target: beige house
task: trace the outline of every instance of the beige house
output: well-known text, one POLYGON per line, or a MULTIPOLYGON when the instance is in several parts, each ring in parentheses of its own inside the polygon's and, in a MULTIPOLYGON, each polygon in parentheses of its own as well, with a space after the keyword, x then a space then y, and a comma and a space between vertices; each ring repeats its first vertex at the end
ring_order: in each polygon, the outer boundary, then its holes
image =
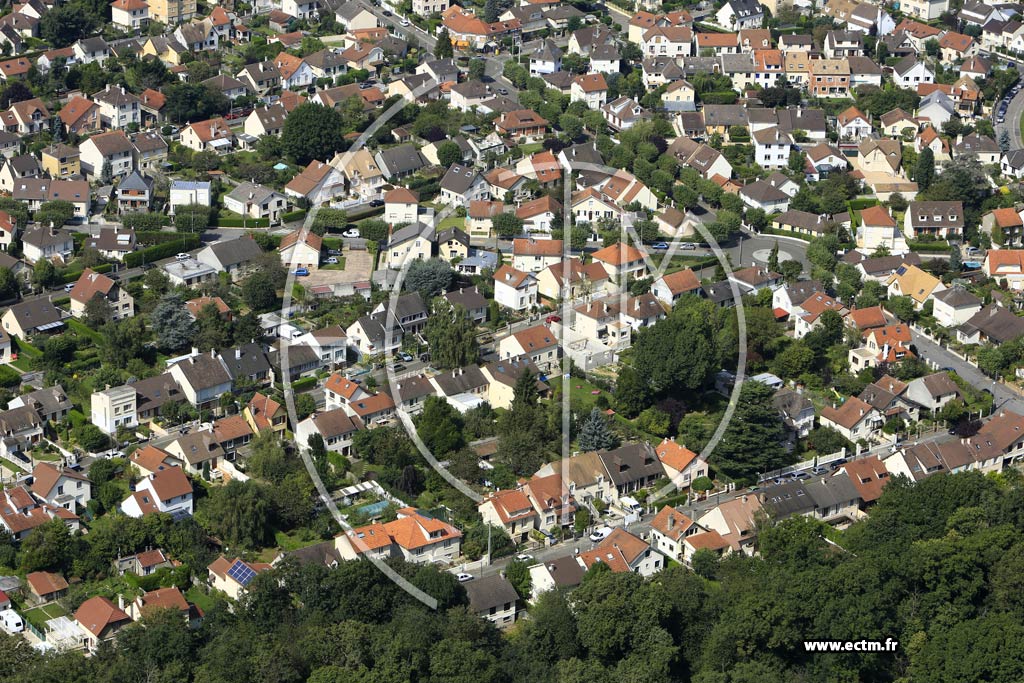
POLYGON ((393 233, 386 248, 385 257, 386 266, 391 269, 400 270, 406 263, 416 259, 426 260, 432 257, 434 249, 434 228, 420 223, 413 223, 393 233))
POLYGON ((116 282, 105 275, 95 272, 90 268, 86 268, 70 292, 70 308, 72 316, 79 318, 85 317, 89 302, 98 297, 106 298, 112 320, 117 320, 132 317, 134 313, 134 298, 116 282))
POLYGON ((271 568, 269 563, 254 563, 246 562, 240 559, 229 559, 221 554, 215 561, 208 566, 208 581, 211 587, 224 593, 232 599, 237 601, 244 593, 249 584, 256 575, 271 568))
POLYGON ((529 532, 536 527, 536 514, 532 504, 522 491, 514 489, 493 492, 478 505, 478 510, 484 523, 503 528, 512 540, 516 543, 526 542, 529 532))
POLYGON ((536 325, 506 337, 500 341, 498 346, 499 358, 504 359, 526 357, 543 371, 548 371, 557 365, 559 354, 559 345, 557 336, 545 325, 536 325))
POLYGON ((319 268, 322 245, 322 237, 312 232, 307 232, 303 236, 301 230, 296 230, 283 237, 278 248, 282 264, 288 269, 293 271, 300 268, 304 268, 311 272, 315 271, 319 268))
POLYGON ((415 223, 417 219, 419 206, 419 197, 417 193, 402 187, 399 187, 389 191, 384 196, 385 208, 384 219, 391 226, 402 223, 415 223))

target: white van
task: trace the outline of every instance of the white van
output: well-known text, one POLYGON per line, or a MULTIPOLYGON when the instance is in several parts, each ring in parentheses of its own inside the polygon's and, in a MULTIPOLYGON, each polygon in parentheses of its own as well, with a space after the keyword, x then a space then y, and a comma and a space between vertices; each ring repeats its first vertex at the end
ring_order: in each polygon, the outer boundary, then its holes
POLYGON ((6 609, 0 612, 0 625, 7 633, 12 634, 19 633, 24 630, 24 624, 20 615, 12 609, 6 609))

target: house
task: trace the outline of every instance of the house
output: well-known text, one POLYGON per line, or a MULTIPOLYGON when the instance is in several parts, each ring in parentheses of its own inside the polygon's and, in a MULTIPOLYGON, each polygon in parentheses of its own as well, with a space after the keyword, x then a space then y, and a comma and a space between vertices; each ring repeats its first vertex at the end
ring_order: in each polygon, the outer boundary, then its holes
POLYGON ((772 217, 772 228, 777 230, 812 236, 818 236, 826 234, 832 230, 834 224, 828 215, 816 214, 792 209, 772 217))
POLYGON ((134 313, 134 299, 118 282, 103 274, 95 272, 90 268, 86 268, 75 284, 70 293, 70 310, 73 317, 78 318, 84 318, 88 313, 88 307, 93 298, 100 297, 106 300, 108 307, 110 318, 116 320, 132 317, 134 313))
POLYGON ((192 486, 182 467, 169 467, 147 475, 136 484, 134 492, 120 504, 122 512, 128 516, 138 518, 151 513, 164 513, 180 518, 193 515, 193 491, 192 486))
POLYGON ((519 597, 515 589, 503 573, 498 573, 476 579, 465 584, 466 593, 469 600, 469 611, 490 622, 500 629, 506 628, 515 622, 519 597))
POLYGON ((170 367, 170 373, 180 387, 188 401, 194 406, 200 409, 212 409, 221 394, 229 392, 232 387, 232 379, 224 365, 216 356, 215 351, 208 353, 198 353, 176 363, 170 367))
POLYGON ((268 384, 274 380, 274 373, 270 362, 262 344, 256 341, 252 341, 232 348, 223 350, 218 353, 218 359, 227 372, 231 379, 233 388, 240 391, 255 386, 268 384))
POLYGON ((947 372, 938 372, 926 376, 914 379, 908 383, 905 396, 909 400, 934 413, 944 407, 948 402, 961 396, 960 390, 957 384, 952 380, 947 372))
POLYGON ((863 34, 857 31, 849 30, 844 31, 835 30, 826 32, 823 48, 824 56, 829 59, 864 55, 863 34))
POLYGON ((255 240, 248 236, 235 239, 216 242, 205 247, 196 254, 196 260, 218 272, 225 272, 231 274, 236 280, 264 253, 255 240))
POLYGON ((285 406, 260 392, 256 392, 244 408, 242 414, 254 432, 258 434, 268 429, 282 435, 287 428, 288 415, 285 406))
POLYGON ((715 20, 718 25, 732 31, 737 31, 743 29, 755 29, 760 28, 765 16, 762 5, 755 0, 728 0, 715 14, 715 20))
POLYGON ((311 272, 318 270, 320 262, 320 256, 322 248, 322 237, 311 231, 305 231, 300 228, 284 236, 281 240, 278 250, 282 265, 291 270, 304 268, 311 272))
POLYGON ((136 413, 138 421, 149 421, 158 415, 162 406, 169 402, 185 400, 184 394, 170 372, 144 379, 125 385, 135 390, 136 396, 136 413))
POLYGON ((989 137, 973 132, 957 140, 953 147, 954 156, 958 158, 965 156, 977 158, 984 165, 999 163, 1003 153, 996 141, 989 137))
POLYGON ((851 107, 842 112, 837 116, 840 138, 847 140, 858 140, 872 134, 872 126, 865 114, 855 107, 851 107))
POLYGON ((66 178, 72 176, 79 175, 82 171, 81 155, 77 147, 57 142, 44 148, 40 156, 42 163, 43 170, 50 174, 50 178, 66 178))
POLYGON ((45 462, 38 462, 31 472, 31 490, 34 495, 52 505, 64 508, 75 513, 85 510, 91 498, 91 483, 88 477, 78 470, 45 462))
POLYGON ((354 152, 339 153, 331 160, 330 165, 340 170, 348 184, 348 190, 350 194, 367 201, 380 198, 380 192, 385 180, 384 176, 374 156, 367 149, 360 149, 354 152))
POLYGON ((234 76, 243 83, 258 96, 262 97, 267 95, 273 90, 281 86, 281 74, 272 60, 248 64, 234 76))
POLYGON ((857 229, 856 236, 857 248, 872 253, 880 248, 884 248, 896 253, 906 252, 908 248, 905 240, 894 219, 886 208, 879 205, 863 209, 860 214, 860 224, 857 229))
POLYGON ((498 345, 498 353, 500 358, 507 359, 525 356, 544 372, 548 371, 557 365, 559 354, 559 346, 558 339, 546 325, 537 325, 520 331, 502 339, 498 345))
POLYGON ((840 407, 828 406, 822 409, 819 421, 822 426, 834 429, 849 440, 855 442, 862 439, 867 440, 879 434, 884 421, 883 415, 870 405, 856 397, 849 397, 840 407))
POLYGON ((116 130, 91 136, 79 146, 80 158, 82 171, 91 179, 98 181, 108 167, 111 177, 116 178, 129 174, 134 169, 134 147, 124 132, 120 130, 116 130))
POLYGON ((84 601, 75 612, 74 618, 76 623, 85 634, 84 642, 86 649, 90 652, 95 652, 101 643, 112 641, 119 630, 132 623, 131 617, 105 597, 95 596, 84 601))
POLYGON ((905 137, 905 131, 917 132, 919 124, 912 115, 901 109, 897 108, 882 115, 879 119, 883 133, 891 137, 905 137))
POLYGON ((111 11, 111 23, 122 30, 138 32, 149 23, 149 4, 144 0, 115 0, 110 3, 111 11))
POLYGON ((536 527, 536 513, 532 504, 527 496, 523 491, 516 489, 496 491, 483 499, 477 506, 484 523, 504 529, 514 543, 521 543, 526 541, 530 532, 536 527))
POLYGON ((560 261, 563 257, 564 242, 561 240, 524 238, 514 238, 513 243, 513 254, 512 267, 518 271, 537 273, 560 261))
POLYGON ((190 205, 211 206, 211 183, 207 181, 194 181, 172 180, 169 189, 169 210, 172 215, 177 207, 190 205))
POLYGON ((521 109, 502 113, 494 123, 495 130, 501 135, 516 139, 523 139, 527 142, 534 142, 542 139, 547 130, 548 122, 535 112, 527 109, 521 109))
POLYGON ((1015 208, 1006 207, 994 209, 982 217, 982 229, 989 234, 995 244, 1001 247, 1022 247, 1022 236, 1024 236, 1024 220, 1015 208))
POLYGON ((529 568, 531 580, 531 601, 536 601, 540 594, 552 590, 560 590, 567 591, 579 585, 582 581, 584 574, 584 569, 574 556, 568 555, 536 564, 529 568))
POLYGON ((151 444, 148 444, 142 448, 135 451, 128 457, 131 462, 139 471, 144 478, 169 468, 182 468, 184 463, 178 458, 151 444))
POLYGON ((489 185, 480 173, 473 168, 454 163, 440 180, 440 201, 455 206, 468 206, 472 201, 490 199, 489 185))
POLYGON ((507 265, 502 265, 494 272, 494 300, 501 306, 516 311, 523 311, 528 310, 537 304, 538 288, 537 277, 531 272, 526 272, 507 265))
POLYGON ((780 274, 770 270, 755 266, 737 270, 730 275, 729 280, 735 282, 739 285, 741 292, 756 292, 766 288, 773 288, 781 283, 783 278, 780 274))
POLYGON ((963 60, 976 54, 979 49, 978 43, 970 36, 952 31, 945 31, 938 41, 942 61, 947 64, 961 64, 963 60))
POLYGON ((35 157, 29 154, 25 154, 12 157, 3 161, 0 167, 0 190, 10 192, 22 185, 21 181, 27 179, 36 179, 40 177, 41 171, 39 164, 35 157))
POLYGON ((689 548, 685 542, 686 538, 709 533, 684 514, 670 505, 665 505, 651 521, 651 547, 667 557, 679 562, 689 563, 692 558, 693 551, 687 552, 689 548))
POLYGON ((42 571, 27 573, 25 580, 28 591, 27 597, 30 604, 42 604, 52 602, 65 596, 70 585, 60 574, 42 571))
POLYGON ((833 311, 844 317, 848 311, 842 303, 822 292, 815 292, 793 309, 792 314, 795 323, 794 328, 794 338, 801 339, 819 326, 820 316, 826 311, 833 311))
POLYGON ((633 572, 645 577, 650 576, 662 570, 665 564, 665 557, 641 539, 622 528, 615 528, 611 534, 597 545, 593 550, 581 552, 578 556, 579 562, 588 569, 599 563, 605 563, 613 573, 633 572))
POLYGON ((296 430, 296 436, 298 443, 305 445, 314 434, 321 437, 327 450, 344 455, 349 455, 351 450, 352 438, 356 432, 363 428, 359 418, 350 416, 344 407, 340 407, 323 412, 317 412, 300 422, 296 430))
POLYGON ((225 153, 231 150, 234 145, 235 137, 234 133, 223 118, 217 118, 191 123, 182 130, 180 136, 180 144, 194 151, 213 151, 219 153, 225 153))
POLYGON ((137 171, 132 171, 119 182, 116 190, 117 208, 120 213, 137 212, 145 212, 149 210, 153 191, 153 179, 148 176, 137 171))
POLYGON ((907 236, 917 238, 922 235, 931 235, 936 238, 945 240, 952 239, 957 240, 962 237, 964 226, 964 215, 962 202, 956 201, 916 201, 910 203, 905 214, 904 231, 907 236))
POLYGON ((243 127, 243 132, 255 138, 265 136, 280 136, 283 130, 285 120, 288 114, 282 105, 276 104, 255 109, 246 117, 243 127))
POLYGON ((202 476, 205 470, 213 471, 225 454, 213 432, 208 429, 202 429, 179 437, 164 447, 166 451, 183 462, 183 469, 188 473, 194 476, 202 476))
POLYGON ((918 61, 917 57, 913 55, 909 55, 902 59, 894 66, 892 75, 893 81, 898 87, 903 88, 916 89, 917 85, 923 83, 934 83, 934 72, 922 61, 918 61))
POLYGON ((995 344, 1012 341, 1024 335, 1024 320, 1001 306, 991 304, 976 313, 956 330, 957 341, 963 344, 980 344, 988 342, 995 344))
POLYGON ((516 216, 523 221, 523 231, 530 235, 540 234, 541 236, 548 235, 562 223, 562 205, 555 199, 549 195, 545 195, 537 199, 525 202, 518 207, 515 212, 516 216))
POLYGON ((115 435, 120 428, 130 428, 138 425, 135 389, 129 386, 121 386, 94 392, 91 397, 91 422, 107 435, 115 435))
POLYGON ((594 262, 602 264, 609 277, 624 284, 628 278, 641 279, 646 275, 646 266, 643 253, 635 247, 619 242, 598 250, 591 255, 594 262))
POLYGON ((815 407, 807 397, 800 391, 793 390, 788 387, 778 389, 773 397, 772 402, 787 428, 799 438, 806 437, 814 427, 815 415, 815 407))
MULTIPOLYGON (((932 298, 933 304, 933 315, 938 324, 950 328, 957 327, 965 323, 982 308, 982 301, 962 287, 954 286, 933 294, 932 298)), ((988 252, 992 254, 1002 252, 988 252)))
POLYGON ((562 298, 576 299, 581 296, 600 294, 609 283, 609 276, 602 263, 593 261, 583 266, 579 258, 573 257, 558 262, 541 271, 537 276, 539 295, 553 301, 562 298))
POLYGON ((740 198, 746 206, 763 210, 766 214, 773 214, 787 211, 791 197, 768 180, 759 180, 742 187, 739 193, 740 198))
POLYGON ((223 198, 225 208, 245 217, 260 219, 267 219, 272 223, 277 223, 287 208, 288 202, 286 197, 272 188, 250 182, 241 182, 223 198))
POLYGON ((707 476, 709 472, 706 460, 683 445, 676 442, 674 437, 664 439, 654 450, 666 475, 678 489, 688 488, 696 478, 707 476))
POLYGON ((398 557, 410 562, 424 564, 441 562, 446 563, 454 561, 460 554, 462 533, 454 527, 413 508, 401 508, 396 519, 390 522, 355 528, 336 537, 336 546, 343 559, 355 559, 361 556, 383 559, 398 557))
POLYGON ((1010 150, 1004 153, 1000 163, 1000 170, 1004 175, 1018 179, 1024 176, 1024 149, 1019 150, 1010 150))
POLYGON ((62 313, 48 301, 44 299, 31 299, 11 306, 0 318, 4 332, 11 337, 16 337, 22 340, 28 340, 32 335, 59 330, 64 326, 62 313))
POLYGON ((778 127, 771 127, 755 131, 752 135, 755 147, 755 160, 757 164, 765 168, 772 169, 783 168, 787 166, 793 139, 778 127))
POLYGON ((100 120, 105 127, 116 129, 122 129, 127 128, 133 124, 141 124, 141 102, 139 98, 126 90, 121 86, 113 86, 108 83, 103 90, 93 94, 90 98, 98 105, 100 120))
POLYGON ((224 593, 234 600, 239 600, 244 594, 247 587, 258 574, 270 569, 271 565, 267 563, 252 563, 237 559, 231 560, 221 555, 208 566, 208 580, 211 587, 224 593))
POLYGON ((671 306, 683 296, 687 294, 701 295, 701 284, 695 273, 691 269, 687 268, 657 278, 652 284, 651 293, 667 306, 671 306))
POLYGON ((911 330, 908 326, 900 324, 883 326, 867 330, 861 333, 865 343, 862 348, 851 350, 847 356, 854 371, 883 364, 898 362, 906 358, 911 358, 915 357, 911 350, 912 340, 911 330))
POLYGON ((387 224, 392 225, 400 223, 416 223, 418 213, 419 197, 417 193, 402 187, 398 187, 387 192, 384 196, 385 213, 383 218, 387 224))
POLYGON ((411 144, 398 145, 400 146, 380 150, 374 157, 377 166, 386 178, 393 181, 410 175, 426 166, 427 162, 417 148, 411 144))

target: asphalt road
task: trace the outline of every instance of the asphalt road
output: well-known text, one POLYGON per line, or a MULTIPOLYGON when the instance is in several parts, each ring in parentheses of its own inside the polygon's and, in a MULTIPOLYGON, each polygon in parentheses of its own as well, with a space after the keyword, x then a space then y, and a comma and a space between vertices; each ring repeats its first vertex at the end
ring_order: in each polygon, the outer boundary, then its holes
POLYGON ((956 371, 958 375, 978 389, 986 389, 992 393, 995 400, 995 406, 999 408, 1005 407, 1019 414, 1024 414, 1024 399, 1018 394, 1002 384, 995 382, 974 366, 954 355, 934 342, 920 335, 914 335, 914 343, 921 359, 935 363, 940 367, 948 367, 956 371))
POLYGON ((1010 149, 1020 149, 1024 148, 1024 141, 1021 136, 1020 125, 1021 119, 1024 114, 1024 90, 1022 90, 1010 101, 1005 118, 1005 123, 996 125, 997 140, 1005 129, 1008 133, 1011 141, 1010 149))

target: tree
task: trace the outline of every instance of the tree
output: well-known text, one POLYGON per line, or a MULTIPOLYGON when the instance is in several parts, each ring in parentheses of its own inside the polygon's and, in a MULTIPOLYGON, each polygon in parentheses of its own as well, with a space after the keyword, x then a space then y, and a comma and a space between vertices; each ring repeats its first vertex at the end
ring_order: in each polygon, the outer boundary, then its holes
POLYGON ((196 514, 198 521, 229 546, 251 549, 258 549, 273 541, 271 522, 273 511, 269 495, 264 487, 252 481, 242 482, 233 479, 225 486, 211 489, 208 496, 200 501, 196 514))
POLYGON ((190 346, 194 335, 194 323, 184 306, 182 299, 176 294, 171 293, 164 296, 154 309, 150 317, 151 323, 159 348, 171 351, 180 349, 190 346))
POLYGON ((56 285, 62 280, 53 263, 47 259, 40 259, 33 265, 32 283, 41 288, 48 288, 56 285))
POLYGON ((715 305, 691 295, 678 301, 668 317, 639 333, 633 348, 633 368, 656 395, 668 391, 693 391, 703 387, 720 367, 719 349, 717 337, 720 313, 715 305), (679 344, 680 339, 692 340, 688 345, 679 344))
POLYGON ((110 160, 105 158, 101 167, 100 178, 100 183, 103 185, 110 185, 113 180, 112 166, 110 160))
POLYGON ((814 351, 801 339, 790 344, 780 353, 775 357, 772 370, 782 378, 797 378, 810 370, 815 360, 814 351))
POLYGON ((97 294, 90 299, 85 305, 84 310, 84 322, 91 329, 96 330, 111 321, 114 311, 108 299, 104 296, 97 294))
POLYGON ((492 220, 492 226, 498 236, 506 239, 522 235, 524 221, 514 213, 508 212, 497 214, 492 220))
POLYGON ((403 286, 406 291, 416 291, 426 301, 448 290, 454 278, 454 273, 450 265, 443 260, 435 258, 425 260, 419 259, 414 261, 407 270, 403 286))
POLYGON ((780 272, 779 252, 779 246, 777 240, 773 245, 769 255, 768 264, 769 271, 780 272))
POLYGON ((462 162, 462 151, 458 144, 450 140, 445 140, 437 146, 437 154, 439 165, 447 168, 462 162))
POLYGON ((445 400, 436 396, 429 396, 424 403, 423 410, 416 420, 418 433, 426 446, 436 457, 442 457, 459 450, 466 444, 461 431, 462 420, 457 411, 445 400))
POLYGON ((342 114, 335 109, 307 102, 295 108, 286 118, 282 132, 282 146, 286 154, 295 159, 297 163, 304 165, 317 158, 330 158, 338 151, 344 149, 345 143, 344 136, 348 129, 342 114))
POLYGON ((434 54, 437 59, 448 59, 454 57, 454 50, 450 33, 447 27, 442 27, 441 31, 437 34, 437 38, 434 50, 434 54))
POLYGON ((652 399, 650 389, 642 377, 630 366, 624 366, 620 371, 616 382, 614 394, 616 407, 619 413, 628 418, 636 417, 650 404, 652 399))
POLYGON ((303 420, 316 411, 317 406, 314 398, 309 393, 304 393, 297 396, 295 400, 296 413, 299 420, 303 420))
POLYGON ((21 569, 27 572, 39 571, 44 570, 62 572, 70 568, 76 544, 71 536, 68 528, 61 519, 55 518, 31 531, 21 544, 21 569))
POLYGON ((788 259, 780 264, 780 271, 787 283, 791 283, 795 282, 799 279, 803 269, 801 262, 792 259, 788 259))
POLYGON ((656 407, 649 407, 640 414, 637 421, 637 425, 643 430, 656 436, 664 437, 668 436, 671 430, 671 425, 672 417, 664 411, 656 407))
POLYGON ((475 326, 463 305, 453 305, 441 297, 434 300, 424 333, 431 350, 431 362, 433 366, 442 369, 460 368, 476 362, 478 354, 475 326))
POLYGON ((164 109, 167 119, 173 123, 180 124, 208 119, 218 115, 227 114, 232 104, 223 93, 213 87, 199 83, 186 83, 176 82, 164 87, 162 91, 166 98, 164 109))
POLYGON ((528 599, 531 593, 532 579, 529 570, 529 566, 527 562, 518 560, 513 560, 506 565, 505 570, 505 577, 512 585, 521 599, 528 599))
POLYGON ((6 301, 16 299, 20 294, 21 285, 19 280, 9 268, 5 267, 0 267, 0 301, 6 301))
POLYGON ((709 580, 714 579, 717 573, 719 562, 718 555, 712 550, 705 548, 701 548, 695 552, 691 560, 691 566, 695 574, 709 580))
POLYGON ((720 442, 712 454, 713 461, 720 472, 742 483, 757 481, 757 474, 771 471, 787 464, 791 459, 782 444, 783 428, 776 409, 772 402, 773 390, 760 382, 748 381, 743 384, 735 413, 720 442))
POLYGON ((475 81, 483 81, 486 74, 486 61, 481 59, 475 59, 470 62, 468 70, 468 79, 475 81))
POLYGON ((54 12, 48 11, 44 13, 39 23, 40 36, 55 48, 63 48, 73 43, 92 32, 95 24, 92 18, 83 9, 82 5, 74 3, 53 6, 54 12))
POLYGON ((252 273, 246 277, 242 284, 242 297, 246 304, 255 311, 261 313, 274 309, 278 305, 277 286, 271 273, 261 270, 252 273))
POLYGON ((914 172, 914 179, 917 183, 921 191, 927 190, 931 185, 933 181, 935 173, 935 163, 934 154, 930 147, 926 147, 919 153, 914 172))
POLYGON ((606 416, 595 406, 581 426, 578 442, 581 451, 609 450, 616 448, 619 444, 619 439, 610 431, 606 416))
POLYGON ((890 297, 885 303, 885 308, 903 322, 910 322, 916 318, 916 313, 913 300, 910 296, 904 295, 890 297))
POLYGON ((542 460, 543 446, 547 430, 545 415, 538 401, 536 378, 528 369, 524 368, 514 386, 513 400, 508 411, 501 416, 498 427, 499 441, 498 455, 518 474, 522 475, 534 473, 542 460))
POLYGON ((483 15, 483 20, 488 23, 493 23, 498 20, 499 12, 499 8, 497 0, 485 0, 483 15))

